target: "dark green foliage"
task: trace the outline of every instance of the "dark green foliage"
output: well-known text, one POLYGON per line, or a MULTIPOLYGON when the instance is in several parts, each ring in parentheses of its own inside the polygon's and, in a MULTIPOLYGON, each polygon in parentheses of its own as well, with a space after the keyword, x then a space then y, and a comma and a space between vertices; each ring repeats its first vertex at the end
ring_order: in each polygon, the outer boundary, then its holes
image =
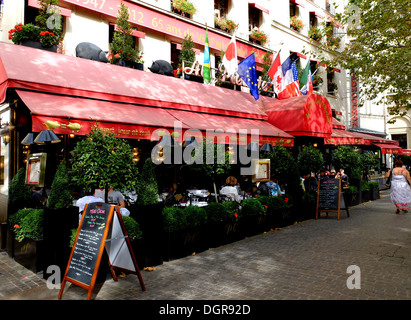
POLYGON ((212 202, 203 208, 206 212, 207 217, 209 222, 214 223, 212 222, 217 222, 226 221, 233 218, 233 214, 228 211, 226 207, 223 203, 212 202))
POLYGON ((205 209, 201 207, 195 206, 186 206, 183 211, 183 215, 185 216, 186 224, 186 228, 190 228, 198 226, 203 225, 207 222, 207 215, 205 209))
POLYGON ((122 216, 122 219, 127 233, 130 240, 131 241, 142 237, 142 231, 141 231, 139 223, 133 218, 129 216, 122 216))
POLYGON ((25 170, 24 168, 20 168, 10 183, 8 192, 9 192, 8 196, 11 201, 27 201, 31 199, 31 194, 30 187, 25 184, 25 170))
POLYGON ((276 178, 280 184, 287 184, 288 189, 292 190, 298 189, 300 181, 299 176, 299 170, 297 162, 294 158, 285 147, 278 146, 274 146, 273 152, 266 153, 266 157, 270 159, 270 168, 271 176, 276 178))
POLYGON ((129 17, 129 12, 127 7, 121 2, 116 23, 118 30, 114 32, 113 39, 112 43, 110 43, 110 51, 113 56, 111 59, 111 63, 118 64, 119 60, 126 60, 136 62, 138 61, 139 56, 134 48, 134 40, 132 34, 132 30, 130 22, 128 21, 129 17))
POLYGON ((66 163, 66 161, 62 161, 58 168, 52 184, 50 194, 46 205, 50 208, 58 209, 63 208, 69 208, 72 204, 72 190, 70 180, 66 163))
POLYGON ((223 203, 222 203, 224 207, 227 212, 227 215, 231 218, 235 217, 236 212, 239 217, 240 208, 240 204, 238 202, 234 201, 227 201, 223 203))
POLYGON ((107 188, 111 187, 115 190, 131 190, 137 187, 137 180, 138 170, 136 164, 133 160, 132 150, 129 144, 123 139, 117 139, 113 133, 106 133, 99 129, 98 124, 93 126, 90 133, 83 140, 79 141, 74 149, 71 153, 71 170, 70 172, 72 183, 85 190, 93 190, 96 188, 107 188))
POLYGON ((33 210, 30 208, 25 208, 17 211, 17 212, 10 216, 9 220, 9 224, 12 228, 16 225, 20 225, 23 218, 27 216, 27 214, 31 212, 33 210))
POLYGON ((155 167, 150 157, 145 162, 141 173, 139 177, 139 182, 137 186, 137 192, 138 196, 137 200, 137 204, 141 205, 154 204, 158 203, 158 188, 155 171, 155 167))
POLYGON ((302 175, 310 174, 312 172, 316 172, 321 169, 324 165, 324 161, 323 156, 320 151, 316 148, 310 145, 311 146, 306 146, 302 149, 298 155, 298 159, 297 159, 299 170, 302 175))
POLYGON ((241 208, 240 215, 243 216, 248 216, 265 214, 266 212, 264 205, 262 205, 258 199, 254 198, 249 198, 244 200, 241 204, 241 208))
POLYGON ((15 231, 16 239, 21 242, 25 238, 36 240, 43 239, 43 215, 44 209, 30 209, 22 209, 24 210, 28 210, 23 218, 21 219, 19 224, 15 228, 13 225, 15 231))
POLYGON ((165 207, 162 212, 164 230, 168 232, 184 229, 186 224, 186 219, 185 215, 183 215, 182 211, 184 210, 178 207, 165 207))
POLYGON ((179 57, 180 65, 181 67, 182 65, 182 61, 189 62, 194 62, 195 58, 195 52, 193 49, 194 43, 190 34, 186 35, 182 42, 182 46, 179 57))
POLYGON ((348 175, 349 179, 361 179, 361 158, 359 153, 349 146, 344 146, 342 145, 338 147, 333 155, 333 162, 334 166, 337 170, 344 169, 346 174, 348 175))

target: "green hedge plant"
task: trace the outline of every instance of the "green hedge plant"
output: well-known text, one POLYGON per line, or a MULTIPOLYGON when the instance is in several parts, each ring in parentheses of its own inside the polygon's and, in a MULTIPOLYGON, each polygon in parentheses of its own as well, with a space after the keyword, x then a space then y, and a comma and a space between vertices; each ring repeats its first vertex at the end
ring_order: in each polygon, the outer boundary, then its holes
POLYGON ((28 239, 39 240, 43 238, 43 215, 44 209, 38 209, 28 208, 19 210, 15 215, 18 215, 10 219, 13 224, 12 225, 16 238, 20 242, 27 238, 28 239))

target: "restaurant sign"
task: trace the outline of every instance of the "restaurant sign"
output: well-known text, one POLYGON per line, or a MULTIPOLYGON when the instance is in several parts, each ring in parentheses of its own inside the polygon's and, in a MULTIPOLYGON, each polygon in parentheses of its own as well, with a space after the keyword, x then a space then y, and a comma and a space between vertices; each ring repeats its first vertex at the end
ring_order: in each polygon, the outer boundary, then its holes
MULTIPOLYGON (((129 10, 129 22, 134 25, 141 26, 159 32, 173 36, 182 39, 187 35, 191 35, 193 42, 203 46, 205 45, 206 29, 180 20, 172 16, 155 11, 134 3, 123 1, 129 10)), ((120 6, 121 0, 60 0, 60 4, 64 3, 73 4, 105 15, 111 17, 117 18, 118 12, 120 6)), ((231 39, 230 37, 221 35, 208 29, 209 45, 210 48, 220 51, 225 51, 231 39)), ((266 52, 265 51, 237 41, 237 53, 239 57, 245 58, 253 52, 255 53, 255 58, 257 63, 263 63, 263 56, 266 52)))

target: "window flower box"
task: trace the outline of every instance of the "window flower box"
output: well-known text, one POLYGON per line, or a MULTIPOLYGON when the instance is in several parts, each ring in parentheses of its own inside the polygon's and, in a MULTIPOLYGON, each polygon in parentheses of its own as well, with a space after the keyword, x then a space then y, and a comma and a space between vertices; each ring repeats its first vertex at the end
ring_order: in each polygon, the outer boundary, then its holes
POLYGON ((172 3, 173 12, 189 18, 190 18, 195 14, 197 10, 193 4, 190 1, 186 0, 173 0, 172 3))
POLYGON ((256 28, 252 30, 250 35, 249 36, 250 39, 255 43, 262 45, 266 44, 268 41, 268 37, 263 31, 256 28))
POLYGON ((238 25, 236 24, 231 20, 225 17, 215 17, 214 20, 216 28, 220 29, 227 32, 231 34, 238 28, 238 25))
POLYGON ((308 36, 312 39, 316 41, 320 41, 322 37, 321 30, 317 27, 311 27, 308 33, 308 36))
POLYGON ((291 18, 290 16, 290 27, 295 30, 299 32, 304 26, 303 22, 296 16, 292 16, 291 18))

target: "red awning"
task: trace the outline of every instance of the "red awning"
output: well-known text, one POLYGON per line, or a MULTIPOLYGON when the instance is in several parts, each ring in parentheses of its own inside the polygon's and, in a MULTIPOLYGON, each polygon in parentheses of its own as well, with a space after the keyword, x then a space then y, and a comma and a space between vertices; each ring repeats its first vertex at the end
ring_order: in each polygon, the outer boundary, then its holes
POLYGON ((411 149, 403 149, 402 152, 403 155, 411 155, 411 149))
POLYGON ((339 121, 335 118, 333 116, 332 121, 332 125, 333 129, 344 129, 346 128, 344 124, 339 121))
POLYGON ((262 6, 262 5, 255 1, 249 1, 249 5, 250 5, 266 13, 267 14, 269 14, 269 10, 262 6))
POLYGON ((382 154, 403 154, 402 149, 402 148, 396 145, 392 144, 378 144, 374 143, 374 145, 380 148, 382 154))
POLYGON ((186 111, 148 107, 83 98, 33 92, 21 90, 15 90, 22 100, 30 110, 32 114, 32 131, 37 132, 49 128, 54 129, 55 134, 68 134, 85 135, 89 133, 92 125, 97 121, 100 123, 99 128, 115 133, 118 137, 132 139, 150 139, 157 140, 159 132, 167 130, 170 134, 175 131, 181 131, 182 135, 188 130, 196 129, 205 137, 206 131, 215 132, 215 136, 223 136, 227 143, 236 142, 243 144, 248 143, 253 132, 259 135, 260 144, 267 142, 274 144, 278 143, 284 146, 294 146, 294 140, 292 136, 273 126, 265 120, 238 118, 219 115, 204 114, 186 111))
POLYGON ((332 129, 332 113, 330 105, 328 101, 325 97, 316 94, 312 94, 308 96, 302 95, 302 96, 281 100, 276 99, 270 100, 265 100, 263 104, 265 110, 268 116, 268 121, 275 126, 294 136, 306 136, 327 137, 331 137, 332 129))
POLYGON ((324 138, 324 144, 329 145, 371 145, 371 142, 357 135, 356 132, 347 131, 343 129, 333 129, 333 131, 331 135, 331 136, 332 137, 324 138))
POLYGON ((0 42, 0 103, 4 101, 7 88, 24 89, 97 99, 101 100, 181 110, 249 118, 254 119, 266 119, 266 115, 261 109, 261 103, 255 100, 249 93, 236 91, 175 78, 113 65, 45 51, 8 43, 0 42))

